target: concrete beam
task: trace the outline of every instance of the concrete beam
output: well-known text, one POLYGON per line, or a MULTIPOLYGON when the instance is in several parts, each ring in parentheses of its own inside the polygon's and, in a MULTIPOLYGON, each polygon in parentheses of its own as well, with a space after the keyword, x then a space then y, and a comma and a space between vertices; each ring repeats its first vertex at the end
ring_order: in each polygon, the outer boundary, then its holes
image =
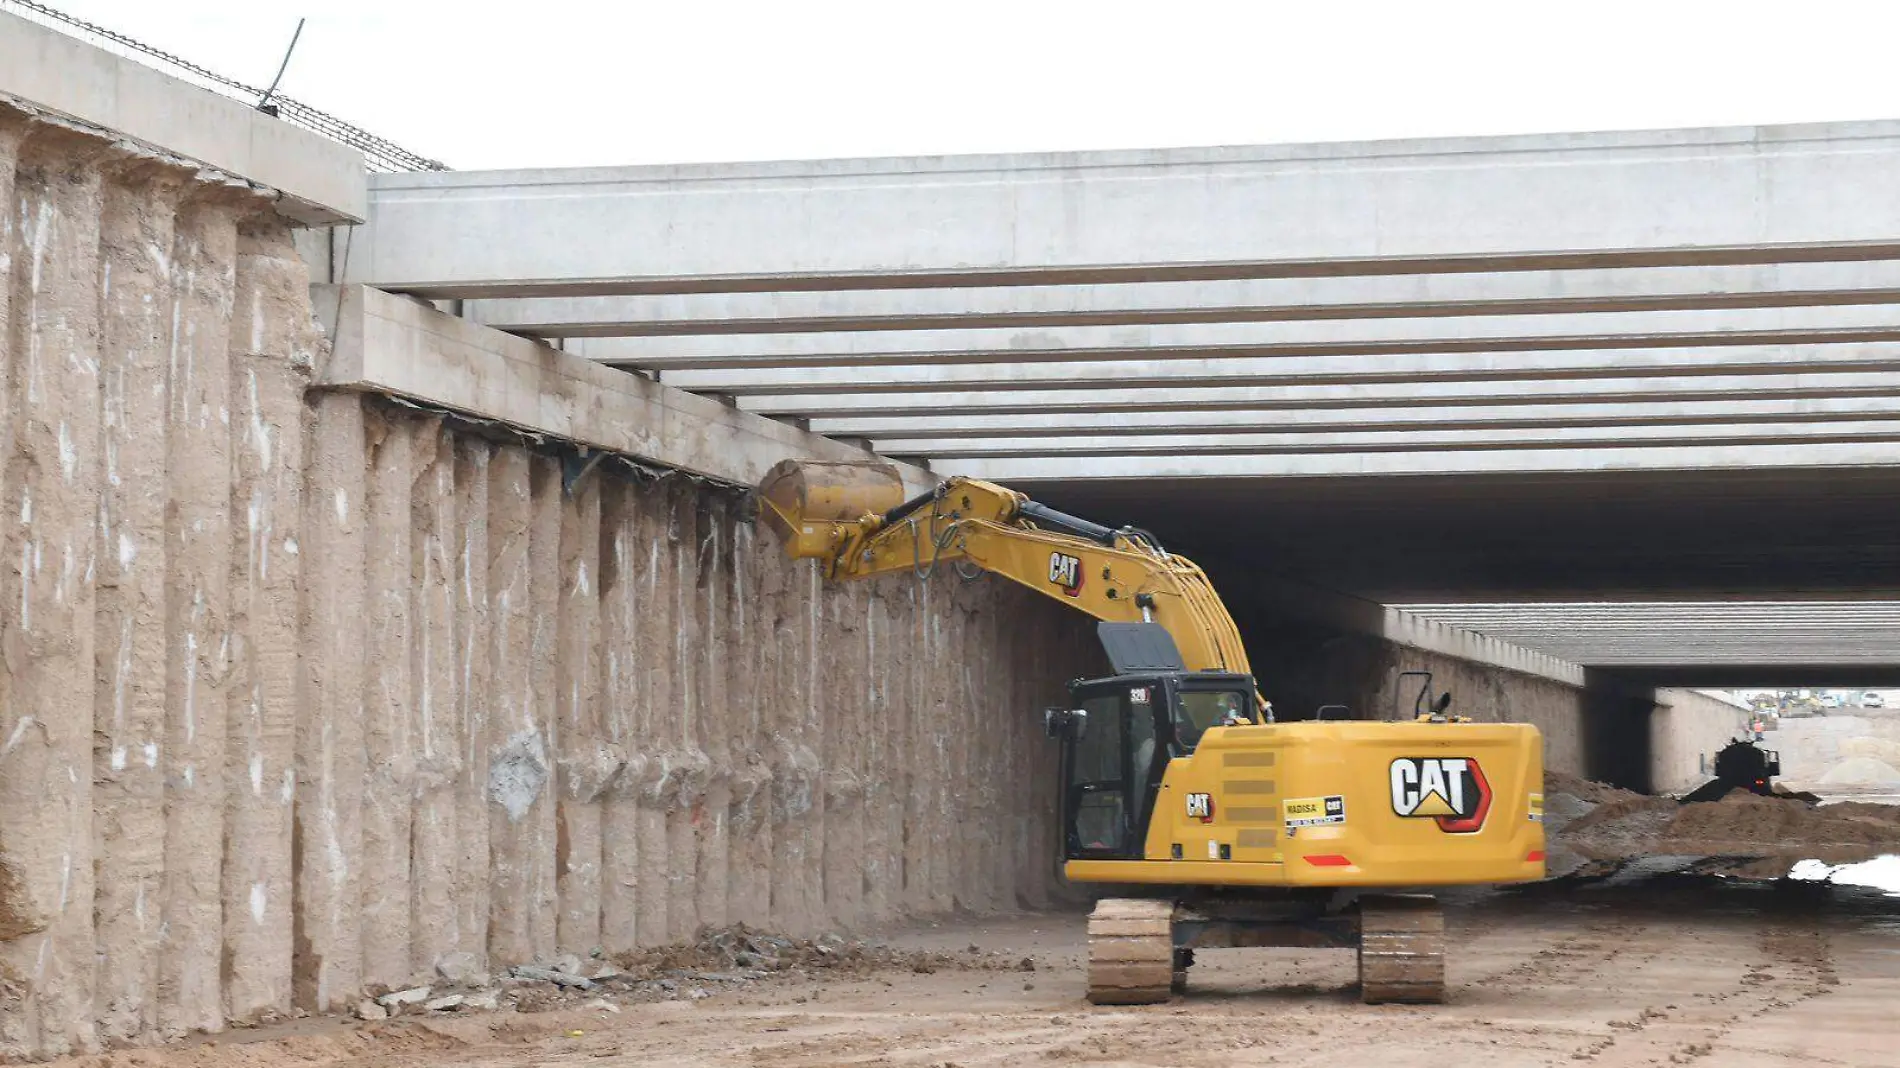
POLYGON ((1377 406, 1399 408, 1436 404, 1503 405, 1518 403, 1636 403, 1666 398, 1672 401, 1762 398, 1882 397, 1900 388, 1900 373, 1693 374, 1593 379, 1534 379, 1279 386, 1241 385, 1226 387, 1172 385, 1167 388, 1086 388, 1001 390, 982 392, 912 388, 904 392, 762 394, 735 398, 740 408, 765 414, 838 417, 883 416, 902 419, 915 415, 1112 412, 1273 411, 1377 406))
POLYGON ((1900 601, 1842 602, 1755 601, 1723 602, 1445 604, 1406 605, 1403 610, 1460 629, 1473 630, 1596 666, 1717 665, 1847 665, 1900 666, 1900 601))
POLYGON ((1732 266, 1636 268, 970 288, 665 294, 597 297, 516 298, 468 301, 463 313, 473 321, 508 331, 542 337, 640 337, 840 331, 1018 328, 1441 316, 1504 315, 1900 303, 1900 262, 1879 260, 1732 266))
MULTIPOLYGON (((312 286, 318 320, 333 342, 333 354, 318 376, 320 386, 396 396, 735 484, 754 485, 773 464, 788 457, 859 461, 870 456, 860 449, 704 398, 581 360, 539 343, 472 324, 410 299, 359 286, 312 286)), ((936 483, 927 471, 899 464, 910 491, 936 483)))
POLYGON ((1342 631, 1376 637, 1401 645, 1581 687, 1586 684, 1585 670, 1577 664, 1539 650, 1445 624, 1420 615, 1284 577, 1250 575, 1242 582, 1249 608, 1262 610, 1286 619, 1317 623, 1342 631))
POLYGON ((1900 167, 1900 123, 1869 123, 1205 149, 375 176, 370 223, 348 279, 438 297, 915 286, 929 284, 1068 283, 1490 268, 1532 268, 1890 258, 1900 247, 1900 189, 1887 179, 1900 167))
POLYGON ((1803 664, 1703 664, 1693 663, 1626 666, 1615 669, 1616 676, 1639 684, 1659 686, 1717 686, 1730 689, 1799 687, 1884 688, 1900 687, 1900 666, 1817 661, 1803 664))
POLYGON ((1408 612, 1439 618, 1453 617, 1472 623, 1502 620, 1542 621, 1567 625, 1579 620, 1618 621, 1642 620, 1667 623, 1690 622, 1704 627, 1731 623, 1794 620, 1875 622, 1900 626, 1900 601, 1837 601, 1749 600, 1745 601, 1552 602, 1466 603, 1461 602, 1411 603, 1397 606, 1408 612))
POLYGON ((0 11, 0 99, 10 98, 280 192, 279 211, 302 224, 321 225, 363 221, 368 211, 368 186, 364 160, 356 150, 155 70, 17 16, 0 11))
POLYGON ((1683 425, 1588 427, 1544 426, 1517 428, 1171 434, 1135 436, 1117 434, 984 438, 942 437, 872 438, 873 449, 883 455, 926 458, 932 461, 978 457, 1194 455, 1266 455, 1298 453, 1397 452, 1442 450, 1626 448, 1702 444, 1736 445, 1821 442, 1900 442, 1900 411, 1889 405, 1882 419, 1798 423, 1776 422, 1730 422, 1683 425))
POLYGON ((1412 383, 1479 384, 1496 393, 1507 379, 1598 378, 1795 374, 1821 370, 1890 372, 1900 370, 1900 344, 1882 343, 1802 346, 1743 346, 1716 349, 1666 348, 1516 352, 1460 352, 1394 355, 1371 359, 1353 356, 1256 356, 1161 360, 1131 359, 827 368, 661 371, 661 380, 683 389, 736 395, 1052 389, 1116 389, 1147 382, 1173 389, 1202 386, 1241 387, 1255 385, 1292 386, 1358 383, 1412 383))
POLYGON ((1805 651, 1793 651, 1771 658, 1760 656, 1761 647, 1774 644, 1769 637, 1763 643, 1725 651, 1690 645, 1677 650, 1649 655, 1590 656, 1587 667, 1614 670, 1635 668, 1676 667, 1693 664, 1711 669, 1735 666, 1763 669, 1778 666, 1808 668, 1818 664, 1827 665, 1835 672, 1834 679, 1855 677, 1850 668, 1890 669, 1894 667, 1891 656, 1869 655, 1864 657, 1844 656, 1830 651, 1826 640, 1816 640, 1805 651))
POLYGON ((928 437, 939 439, 983 439, 1007 436, 1019 438, 1104 434, 1123 436, 1204 434, 1215 431, 1255 431, 1444 430, 1549 426, 1598 427, 1874 418, 1895 415, 1895 405, 1888 395, 1841 398, 1786 398, 1641 402, 1514 404, 1378 408, 1202 410, 1111 412, 1084 411, 1062 414, 916 414, 904 416, 835 416, 810 419, 807 429, 831 436, 869 438, 928 437))
POLYGON ((1884 442, 1812 444, 1651 446, 1628 448, 1538 449, 1272 455, 1183 454, 1098 457, 1081 464, 1066 457, 1014 457, 951 459, 932 463, 932 470, 942 476, 961 474, 1006 484, 1062 483, 1165 478, 1182 480, 1362 476, 1525 474, 1570 472, 1709 471, 1893 466, 1894 445, 1884 442))
POLYGON ((1117 360, 1169 361, 1225 357, 1325 357, 1563 350, 1573 351, 1900 341, 1900 305, 1849 306, 1316 321, 1062 327, 1039 329, 889 331, 649 338, 578 338, 563 346, 572 353, 612 364, 662 370, 709 368, 809 368, 1117 360))

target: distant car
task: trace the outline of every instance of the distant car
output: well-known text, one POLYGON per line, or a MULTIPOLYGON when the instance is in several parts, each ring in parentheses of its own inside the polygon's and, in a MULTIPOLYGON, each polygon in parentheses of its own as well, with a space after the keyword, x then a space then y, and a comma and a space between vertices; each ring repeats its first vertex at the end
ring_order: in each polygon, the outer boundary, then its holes
POLYGON ((1885 704, 1883 693, 1870 691, 1862 695, 1861 703, 1862 707, 1871 708, 1883 708, 1885 704))
POLYGON ((1829 693, 1821 696, 1821 706, 1825 708, 1838 708, 1843 706, 1843 700, 1839 694, 1829 693))

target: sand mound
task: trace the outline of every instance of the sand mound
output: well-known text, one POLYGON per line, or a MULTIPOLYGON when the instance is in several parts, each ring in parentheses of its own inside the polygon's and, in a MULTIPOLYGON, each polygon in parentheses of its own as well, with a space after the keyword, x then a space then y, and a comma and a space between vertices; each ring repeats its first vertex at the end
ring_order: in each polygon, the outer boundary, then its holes
POLYGON ((1871 757, 1885 762, 1891 765, 1900 763, 1900 740, 1885 737, 1867 736, 1843 738, 1839 745, 1839 754, 1843 757, 1871 757))
POLYGON ((1900 783, 1900 771, 1882 760, 1869 756, 1856 756, 1840 761, 1821 777, 1821 783, 1835 785, 1884 785, 1900 783))

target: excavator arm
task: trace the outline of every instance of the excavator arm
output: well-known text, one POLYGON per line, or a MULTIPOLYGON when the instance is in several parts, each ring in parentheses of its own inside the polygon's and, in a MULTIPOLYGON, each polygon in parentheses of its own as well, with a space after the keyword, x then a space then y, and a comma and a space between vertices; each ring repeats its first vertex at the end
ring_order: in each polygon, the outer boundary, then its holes
POLYGON ((1233 618, 1201 569, 1186 558, 1165 551, 1152 536, 1132 528, 1110 529, 1040 505, 1018 492, 980 480, 954 477, 905 502, 896 468, 883 464, 840 464, 787 461, 774 468, 760 486, 761 513, 793 557, 821 560, 830 579, 856 578, 907 570, 925 578, 946 565, 969 577, 980 571, 1006 578, 1108 623, 1156 623, 1170 634, 1186 669, 1252 674, 1233 618))

